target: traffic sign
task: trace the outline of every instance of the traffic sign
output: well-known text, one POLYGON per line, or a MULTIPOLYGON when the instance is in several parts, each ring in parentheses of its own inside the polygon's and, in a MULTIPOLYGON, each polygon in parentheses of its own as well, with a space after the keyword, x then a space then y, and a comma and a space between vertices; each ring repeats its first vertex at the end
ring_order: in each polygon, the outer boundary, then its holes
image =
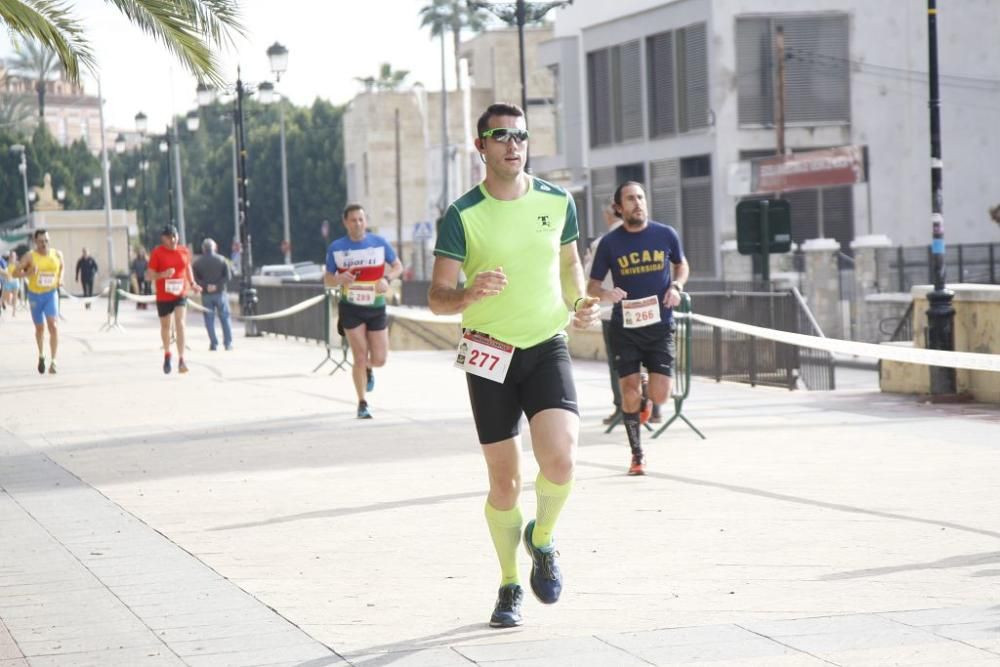
POLYGON ((434 230, 433 223, 429 221, 422 221, 414 223, 413 238, 415 240, 429 240, 433 238, 434 234, 434 230))
POLYGON ((791 250, 791 229, 790 206, 788 200, 745 200, 738 203, 736 211, 737 223, 737 248, 739 253, 743 255, 761 254, 765 249, 767 253, 785 253, 791 250), (761 239, 766 235, 768 239, 768 247, 763 249, 761 239))

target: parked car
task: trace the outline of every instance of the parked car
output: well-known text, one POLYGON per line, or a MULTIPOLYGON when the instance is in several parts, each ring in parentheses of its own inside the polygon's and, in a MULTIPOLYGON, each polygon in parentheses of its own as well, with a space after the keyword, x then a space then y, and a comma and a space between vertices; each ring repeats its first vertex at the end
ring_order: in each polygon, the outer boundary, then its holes
POLYGON ((254 282, 258 284, 279 284, 283 282, 317 282, 323 279, 324 267, 314 262, 300 262, 293 264, 277 264, 261 266, 254 278, 254 282))

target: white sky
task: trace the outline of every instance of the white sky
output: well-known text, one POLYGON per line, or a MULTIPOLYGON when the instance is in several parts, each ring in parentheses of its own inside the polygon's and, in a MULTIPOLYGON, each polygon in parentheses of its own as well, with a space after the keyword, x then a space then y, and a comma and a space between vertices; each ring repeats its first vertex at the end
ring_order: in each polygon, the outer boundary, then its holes
MULTIPOLYGON (((243 82, 273 81, 265 50, 277 40, 289 50, 289 65, 277 89, 298 105, 308 105, 318 97, 340 105, 362 89, 354 77, 376 75, 381 62, 390 62, 395 69, 408 69, 411 73, 408 83, 420 81, 430 89, 440 89, 440 41, 430 39, 428 30, 419 28, 418 10, 430 0, 241 0, 243 22, 247 36, 235 38, 235 45, 220 55, 223 73, 230 85, 235 82, 237 64, 241 65, 243 82)), ((172 112, 181 114, 195 107, 195 80, 162 45, 131 24, 105 0, 74 0, 72 12, 83 21, 100 70, 107 126, 122 129, 134 129, 134 115, 141 110, 148 116, 150 132, 166 125, 172 112)), ((11 47, 6 35, 0 32, 0 57, 10 55, 11 47)), ((454 86, 449 39, 447 69, 450 87, 454 86)), ((86 76, 83 83, 88 93, 96 94, 96 83, 86 76)))

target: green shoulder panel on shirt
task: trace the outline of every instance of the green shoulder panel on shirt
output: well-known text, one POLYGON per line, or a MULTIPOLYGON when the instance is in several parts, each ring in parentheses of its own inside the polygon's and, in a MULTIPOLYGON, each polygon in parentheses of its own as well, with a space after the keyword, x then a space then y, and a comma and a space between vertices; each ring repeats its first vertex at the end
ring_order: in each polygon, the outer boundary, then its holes
POLYGON ((478 185, 457 200, 448 208, 437 232, 437 239, 434 250, 434 255, 464 261, 466 257, 467 249, 465 234, 462 222, 462 212, 485 200, 485 198, 478 185))

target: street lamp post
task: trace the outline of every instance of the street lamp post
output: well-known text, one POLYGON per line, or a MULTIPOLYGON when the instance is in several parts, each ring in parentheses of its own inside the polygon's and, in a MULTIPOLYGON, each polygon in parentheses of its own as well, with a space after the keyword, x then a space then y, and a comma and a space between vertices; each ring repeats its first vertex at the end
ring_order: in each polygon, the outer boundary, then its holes
MULTIPOLYGON (((555 8, 560 8, 572 4, 574 0, 561 0, 545 2, 528 2, 521 0, 514 2, 507 2, 493 3, 480 0, 467 0, 469 8, 479 8, 488 10, 509 25, 516 25, 518 32, 519 58, 519 70, 521 90, 521 105, 524 113, 528 115, 528 100, 526 74, 525 46, 524 27, 526 23, 533 23, 541 20, 547 12, 555 8)), ((525 168, 529 170, 529 160, 526 154, 525 168)))
MULTIPOLYGON (((249 232, 246 166, 246 155, 243 104, 245 91, 238 67, 236 86, 236 98, 234 104, 234 119, 237 154, 237 184, 240 226, 241 260, 241 311, 244 316, 256 314, 257 295, 252 285, 252 238, 249 232)), ((247 337, 260 335, 253 320, 247 320, 245 328, 247 337)))
MULTIPOLYGON (((940 109, 936 21, 937 17, 936 0, 928 0, 929 76, 930 141, 931 152, 932 236, 931 250, 933 263, 934 289, 927 295, 929 307, 926 313, 928 321, 927 344, 928 349, 954 350, 954 321, 955 311, 952 305, 954 292, 945 288, 946 271, 943 208, 940 109)), ((930 366, 930 393, 936 395, 947 395, 956 393, 956 374, 953 368, 930 366)))
POLYGON ((30 204, 28 191, 27 176, 26 146, 22 144, 14 144, 10 146, 11 152, 15 152, 20 154, 20 160, 18 166, 18 170, 22 178, 24 201, 25 213, 25 217, 29 225, 29 230, 33 228, 30 212, 30 204))
POLYGON ((158 147, 160 153, 167 155, 167 159, 166 170, 168 178, 168 203, 169 221, 171 225, 175 225, 174 204, 174 197, 173 174, 170 162, 170 136, 168 131, 160 141, 158 147))
MULTIPOLYGON (((292 264, 292 248, 291 239, 288 188, 284 106, 279 94, 278 104, 279 108, 280 142, 280 151, 282 190, 283 229, 283 240, 284 264, 292 264)), ((288 49, 276 41, 267 51, 271 69, 276 77, 276 81, 280 82, 281 75, 287 70, 288 56, 288 49)), ((262 94, 260 100, 264 103, 264 84, 258 87, 262 94)))

